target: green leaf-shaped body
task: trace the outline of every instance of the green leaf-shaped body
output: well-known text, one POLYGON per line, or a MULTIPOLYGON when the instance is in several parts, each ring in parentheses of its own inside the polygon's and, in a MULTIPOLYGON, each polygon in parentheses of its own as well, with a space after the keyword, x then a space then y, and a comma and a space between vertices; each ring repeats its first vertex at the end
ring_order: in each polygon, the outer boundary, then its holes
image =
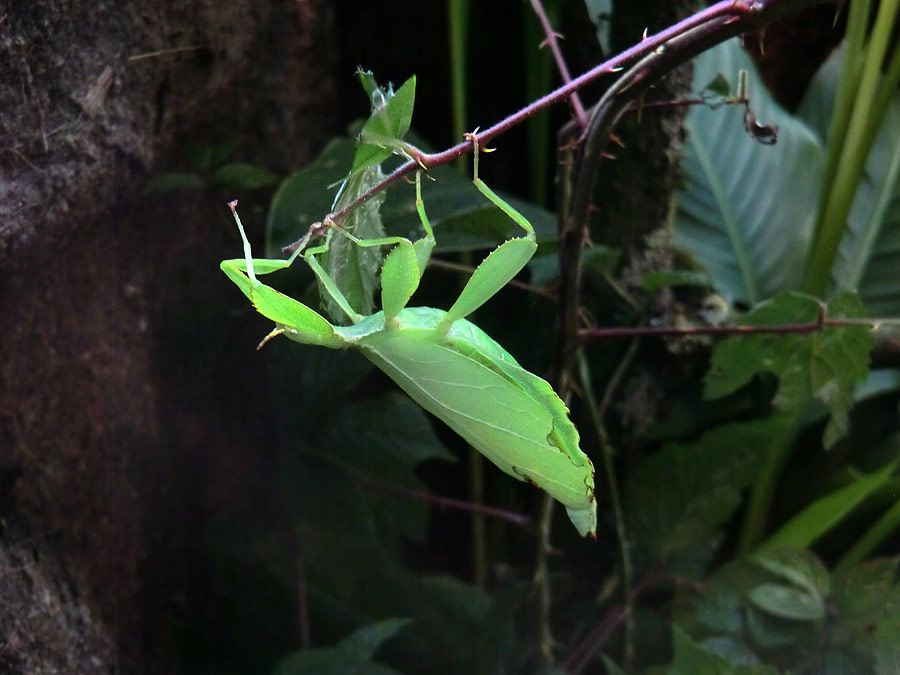
POLYGON ((446 312, 426 307, 402 309, 392 326, 385 328, 383 314, 379 312, 351 327, 338 327, 336 331, 390 377, 420 405, 443 421, 502 470, 517 479, 530 482, 547 492, 565 506, 571 519, 582 535, 593 534, 597 524, 592 463, 578 447, 579 437, 565 406, 546 381, 523 369, 508 352, 479 328, 465 319, 459 319, 444 333, 440 327, 446 312))
POLYGON ((534 227, 523 216, 475 177, 475 187, 525 231, 525 236, 505 241, 476 268, 449 312, 425 307, 405 307, 416 289, 435 243, 421 197, 421 181, 416 175, 417 208, 426 236, 414 243, 400 236, 361 240, 340 229, 336 230, 360 248, 393 246, 382 267, 382 311, 366 316, 359 314, 316 257, 328 251, 332 236, 325 236, 325 244, 305 250, 303 257, 326 291, 353 325, 336 326, 312 309, 264 284, 256 276, 288 267, 291 261, 252 259, 251 247, 235 210, 235 218, 243 241, 245 258, 223 261, 221 268, 253 304, 257 311, 277 324, 270 336, 282 334, 297 342, 338 349, 356 348, 389 376, 421 406, 439 418, 507 474, 541 488, 563 504, 581 535, 595 534, 596 524, 593 466, 579 447, 579 437, 565 406, 547 382, 523 369, 507 351, 465 317, 478 309, 521 270, 537 249, 534 227))

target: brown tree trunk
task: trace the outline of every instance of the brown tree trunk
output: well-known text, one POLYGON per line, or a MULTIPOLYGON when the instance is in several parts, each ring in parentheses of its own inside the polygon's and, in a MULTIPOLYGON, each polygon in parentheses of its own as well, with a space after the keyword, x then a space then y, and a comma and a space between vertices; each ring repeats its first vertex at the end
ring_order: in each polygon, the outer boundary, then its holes
POLYGON ((148 198, 140 194, 149 177, 188 160, 188 142, 203 146, 237 142, 236 158, 280 171, 304 163, 333 130, 329 3, 325 0, 300 0, 83 3, 37 0, 0 5, 0 292, 0 671, 7 673, 167 672, 173 669, 166 647, 168 625, 192 596, 185 560, 198 533, 190 527, 223 494, 212 459, 240 456, 251 432, 228 434, 240 418, 242 392, 216 376, 236 364, 214 358, 230 321, 216 262, 238 250, 222 199, 207 192, 148 198))

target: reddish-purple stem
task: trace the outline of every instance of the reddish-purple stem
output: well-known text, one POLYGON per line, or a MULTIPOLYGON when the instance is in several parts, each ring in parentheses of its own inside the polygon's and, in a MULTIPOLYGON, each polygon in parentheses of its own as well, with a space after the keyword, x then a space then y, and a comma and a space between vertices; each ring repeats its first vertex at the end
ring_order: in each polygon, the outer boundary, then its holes
MULTIPOLYGON (((714 5, 643 40, 637 44, 602 63, 488 128, 452 147, 439 153, 423 153, 412 147, 406 148, 413 158, 401 165, 381 181, 338 211, 328 215, 333 220, 339 222, 346 213, 418 168, 427 169, 447 163, 470 151, 476 142, 482 147, 498 136, 552 105, 567 99, 581 88, 605 75, 622 69, 625 65, 649 54, 673 38, 718 19, 726 19, 727 24, 770 8, 772 15, 795 5, 800 6, 818 1, 817 0, 722 0, 714 5)), ((285 252, 291 252, 299 246, 302 239, 284 248, 285 252)))
POLYGON ((777 325, 741 325, 680 327, 667 327, 645 326, 592 328, 579 331, 578 335, 582 342, 621 337, 642 337, 653 336, 658 337, 696 335, 775 334, 805 334, 831 327, 863 326, 874 327, 895 322, 895 320, 871 318, 840 318, 828 319, 825 314, 826 304, 820 303, 816 320, 797 324, 777 325))
MULTIPOLYGON (((560 75, 563 84, 571 83, 571 76, 559 46, 557 33, 553 29, 541 0, 531 0, 531 5, 541 25, 546 37, 545 43, 550 49, 560 75)), ((577 93, 573 92, 568 99, 577 124, 582 130, 586 128, 588 123, 588 117, 577 93)))
POLYGON ((429 503, 438 508, 449 508, 483 515, 508 522, 519 527, 527 527, 530 521, 527 516, 512 511, 496 508, 461 500, 431 494, 425 491, 417 490, 396 485, 384 483, 359 476, 358 480, 369 489, 398 494, 413 499, 429 503))

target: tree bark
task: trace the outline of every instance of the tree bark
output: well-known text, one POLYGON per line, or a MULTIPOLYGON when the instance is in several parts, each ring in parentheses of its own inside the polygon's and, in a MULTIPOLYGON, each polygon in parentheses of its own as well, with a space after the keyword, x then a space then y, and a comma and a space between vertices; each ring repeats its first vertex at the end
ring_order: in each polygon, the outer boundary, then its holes
POLYGON ((0 7, 0 48, 5 66, 0 73, 0 576, 0 671, 12 673, 169 672, 166 626, 192 595, 183 557, 199 534, 190 527, 215 500, 215 475, 210 476, 211 443, 220 457, 241 456, 247 434, 229 437, 212 427, 241 409, 241 394, 213 379, 214 368, 196 366, 214 337, 228 334, 227 284, 219 283, 217 261, 237 251, 226 207, 208 192, 150 198, 140 195, 150 176, 188 161, 188 144, 238 143, 235 157, 281 171, 305 162, 333 130, 329 2, 320 0, 77 3, 60 0, 37 0, 0 7), (170 324, 178 315, 200 320, 170 324))

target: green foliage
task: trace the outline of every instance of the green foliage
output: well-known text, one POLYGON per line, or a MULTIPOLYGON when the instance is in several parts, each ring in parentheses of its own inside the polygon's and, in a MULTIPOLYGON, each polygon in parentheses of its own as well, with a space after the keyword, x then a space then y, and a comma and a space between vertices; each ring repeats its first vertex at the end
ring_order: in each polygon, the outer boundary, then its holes
POLYGON ((411 77, 396 93, 390 88, 384 89, 377 86, 371 73, 365 73, 360 70, 359 75, 364 88, 370 97, 372 105, 372 113, 363 125, 359 138, 360 143, 352 165, 351 174, 378 166, 393 154, 405 155, 405 145, 402 140, 410 128, 415 97, 415 76, 411 77))
POLYGON ((321 648, 299 651, 285 658, 273 671, 273 675, 399 675, 398 671, 370 660, 374 653, 382 643, 391 638, 410 623, 410 619, 387 619, 358 629, 331 648, 321 648))
POLYGON ((795 549, 780 549, 755 558, 726 565, 709 579, 684 616, 683 628, 676 627, 674 636, 676 672, 744 673, 791 672, 828 673, 842 672, 865 673, 894 673, 897 640, 900 635, 900 623, 896 619, 896 607, 900 592, 896 571, 897 559, 883 559, 859 566, 850 573, 832 577, 819 560, 807 552, 795 549), (780 667, 773 670, 767 661, 780 667))
POLYGON ((195 168, 195 172, 167 172, 156 177, 149 182, 146 188, 146 194, 165 194, 175 192, 201 191, 205 189, 251 191, 273 186, 279 181, 279 176, 259 166, 238 162, 226 163, 236 150, 238 145, 234 142, 228 142, 216 145, 187 145, 185 155, 189 163, 195 168))
POLYGON ((850 484, 823 497, 812 503, 782 527, 760 546, 760 550, 767 550, 784 546, 807 547, 830 530, 865 499, 882 486, 896 468, 897 461, 890 463, 879 471, 869 476, 861 477, 850 484))
POLYGON ((676 215, 676 241, 699 260, 709 272, 718 291, 730 301, 754 304, 783 292, 799 290, 804 263, 811 269, 827 265, 832 289, 816 288, 815 294, 855 288, 870 311, 889 314, 900 312, 900 286, 893 271, 898 263, 896 241, 900 211, 900 94, 884 88, 884 115, 868 122, 873 152, 863 158, 859 184, 840 179, 849 211, 831 237, 838 237, 833 258, 820 248, 817 222, 824 218, 821 198, 836 189, 828 182, 842 175, 827 170, 836 161, 832 155, 844 140, 829 131, 829 111, 845 78, 841 78, 842 50, 836 51, 816 73, 795 115, 780 108, 759 82, 756 66, 734 40, 708 51, 695 61, 695 82, 708 83, 733 78, 741 69, 749 72, 751 109, 762 122, 779 126, 777 149, 758 144, 744 131, 740 108, 696 107, 688 116, 689 135, 684 166, 686 187, 679 192, 676 215), (776 189, 780 185, 791 185, 790 190, 776 189))
POLYGON ((773 436, 779 436, 791 420, 785 417, 772 417, 767 419, 729 424, 709 431, 696 441, 686 444, 669 444, 641 462, 631 474, 626 491, 626 504, 630 504, 629 514, 635 539, 652 559, 666 561, 681 573, 700 574, 714 554, 724 525, 740 506, 742 493, 755 479, 765 458, 761 450, 773 436))
MULTIPOLYGON (((596 438, 587 431, 595 392, 578 391, 571 404, 589 455, 608 448, 610 460, 598 483, 622 488, 623 540, 616 558, 612 527, 600 518, 600 545, 574 541, 574 534, 554 529, 548 586, 555 604, 545 620, 567 655, 607 649, 582 669, 654 674, 894 673, 900 636, 896 559, 866 559, 889 548, 900 525, 896 444, 882 441, 896 426, 897 373, 868 370, 873 330, 859 321, 869 310, 900 312, 897 233, 900 216, 900 97, 890 98, 851 208, 833 266, 825 317, 839 325, 818 326, 820 299, 797 292, 816 249, 818 208, 831 145, 829 108, 841 86, 840 55, 833 56, 816 75, 795 115, 781 109, 763 88, 751 60, 732 42, 698 59, 695 79, 707 103, 689 113, 684 185, 674 207, 676 241, 698 264, 626 280, 647 293, 689 299, 710 286, 726 299, 735 321, 748 329, 674 364, 655 344, 629 353, 612 341, 587 353, 598 392, 622 374, 652 372, 647 398, 662 402, 648 413, 652 433, 632 432, 624 415, 641 395, 618 388, 596 438), (750 109, 762 123, 780 127, 776 146, 764 146, 748 133, 731 84, 742 69, 750 75, 750 109), (613 640, 592 642, 608 624, 618 629, 613 640)), ((415 553, 441 545, 440 569, 463 575, 454 554, 468 548, 467 532, 440 526, 426 494, 446 491, 447 479, 429 484, 420 477, 451 470, 445 435, 408 397, 386 388, 368 363, 351 353, 272 343, 262 351, 280 439, 277 497, 285 507, 288 535, 245 538, 241 527, 212 534, 224 553, 265 571, 283 597, 292 597, 298 563, 303 570, 316 646, 284 658, 275 672, 471 673, 535 672, 531 543, 499 522, 491 522, 487 555, 497 574, 489 590, 428 568, 415 553)), ((274 258, 325 214, 339 210, 381 180, 381 164, 401 160, 422 143, 410 129, 416 79, 397 89, 379 87, 370 73, 359 73, 373 115, 327 146, 313 163, 283 180, 271 204, 266 253, 274 258)), ((453 168, 433 167, 423 192, 440 254, 492 249, 513 236, 514 224, 453 168)), ((421 259, 399 242, 389 261, 341 236, 331 236, 322 266, 355 311, 373 315, 380 272, 389 288, 416 288, 409 270, 421 259)), ((411 190, 397 187, 352 211, 340 224, 361 239, 417 238, 423 225, 411 190)), ((485 317, 522 342, 537 342, 554 320, 510 292, 485 317)), ((533 225, 540 253, 529 264, 531 285, 551 285, 557 277, 554 216, 504 195, 533 225)), ((445 381, 460 368, 436 360, 418 342, 392 359, 400 370, 404 355, 421 378, 445 381)), ((584 254, 583 267, 614 284, 622 254, 598 241, 584 254)), ((529 494, 489 480, 489 503, 522 512, 529 494)), ((504 416, 526 434, 537 422, 510 394, 504 416)), ((295 264, 278 275, 296 298, 313 277, 295 264)), ((456 295, 425 275, 421 305, 456 295)), ((600 306, 597 323, 631 323, 635 317, 600 306)), ((331 318, 346 316, 328 287, 322 289, 331 318)), ((410 298, 387 294, 382 305, 396 315, 410 298)), ((257 274, 282 269, 282 261, 258 262, 257 274)), ((503 252, 486 266, 507 267, 503 252)), ((287 312, 274 320, 300 322, 287 312)), ((500 356, 490 367, 503 372, 500 356)))
POLYGON ((675 222, 676 244, 690 252, 706 268, 718 291, 730 302, 756 303, 782 292, 796 290, 803 270, 797 259, 798 253, 807 250, 815 209, 817 182, 823 162, 823 147, 818 137, 801 121, 780 108, 760 84, 754 64, 735 39, 711 49, 695 60, 694 82, 705 87, 721 73, 730 80, 741 70, 749 71, 751 108, 759 120, 779 126, 778 143, 774 148, 757 143, 745 131, 741 106, 710 107, 697 105, 687 117, 688 138, 683 166, 685 186, 677 195, 675 222), (790 184, 790 191, 779 188, 790 184))
MULTIPOLYGON (((866 325, 830 327, 801 334, 764 334, 733 336, 719 342, 713 352, 710 369, 705 379, 705 395, 710 398, 718 398, 732 393, 764 371, 778 377, 779 387, 774 400, 775 407, 783 411, 800 411, 813 400, 818 400, 829 408, 831 418, 825 432, 824 445, 829 448, 848 431, 848 414, 853 405, 854 386, 868 375, 868 356, 872 346, 871 329, 866 325)), ((785 294, 759 305, 743 317, 741 324, 747 326, 785 326, 801 324, 815 324, 820 306, 815 299, 798 294, 785 294)), ((853 294, 845 293, 834 297, 827 305, 827 316, 831 319, 863 317, 865 313, 858 299, 853 294)))

